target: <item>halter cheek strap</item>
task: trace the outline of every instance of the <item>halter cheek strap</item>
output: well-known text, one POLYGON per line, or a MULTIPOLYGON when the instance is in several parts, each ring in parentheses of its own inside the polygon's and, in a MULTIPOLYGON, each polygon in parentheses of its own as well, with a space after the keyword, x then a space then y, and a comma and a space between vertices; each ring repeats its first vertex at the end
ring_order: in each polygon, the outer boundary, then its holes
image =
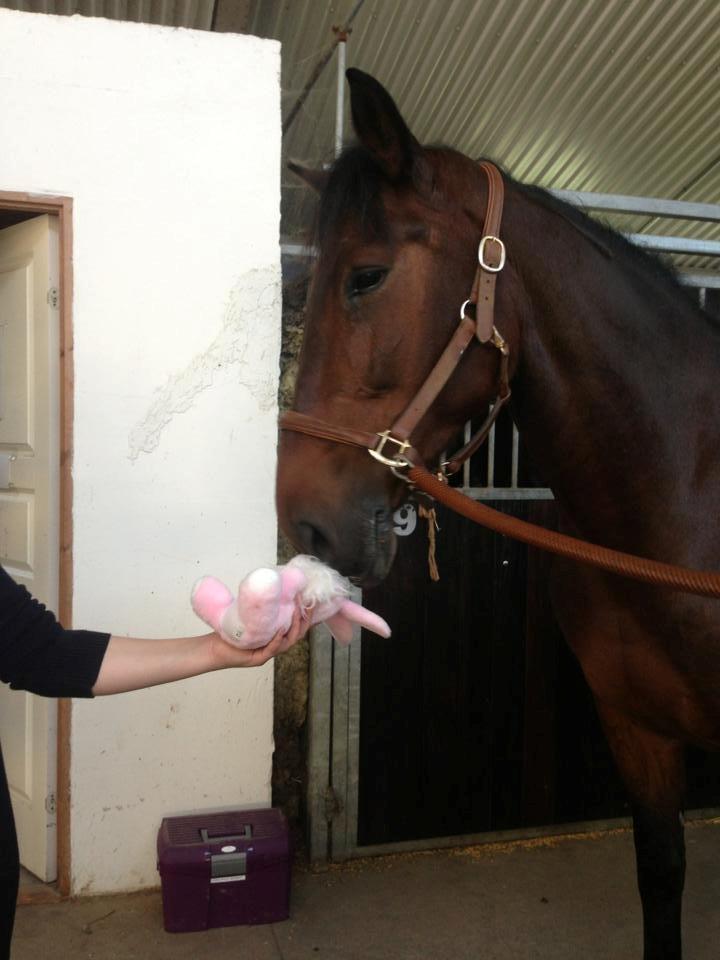
POLYGON ((480 162, 480 168, 485 172, 488 183, 488 199, 482 237, 478 250, 478 266, 469 300, 476 305, 476 334, 482 344, 491 341, 497 332, 494 326, 494 304, 496 275, 504 268, 506 257, 505 247, 499 236, 503 209, 504 191, 502 178, 496 166, 486 162, 480 162))
POLYGON ((510 398, 509 373, 509 346, 494 325, 494 305, 496 277, 505 265, 506 249, 499 236, 504 194, 502 178, 496 167, 487 161, 479 164, 488 179, 488 199, 482 237, 478 249, 478 265, 470 295, 460 308, 460 322, 440 357, 414 397, 389 429, 376 433, 372 433, 336 425, 295 411, 287 412, 280 417, 280 429, 294 431, 322 439, 366 448, 372 457, 390 468, 394 474, 409 483, 405 471, 412 466, 422 465, 422 459, 410 440, 413 432, 453 373, 468 345, 476 338, 480 343, 494 346, 501 353, 497 396, 490 413, 481 427, 466 444, 442 465, 442 473, 454 473, 483 443, 502 408, 510 398))

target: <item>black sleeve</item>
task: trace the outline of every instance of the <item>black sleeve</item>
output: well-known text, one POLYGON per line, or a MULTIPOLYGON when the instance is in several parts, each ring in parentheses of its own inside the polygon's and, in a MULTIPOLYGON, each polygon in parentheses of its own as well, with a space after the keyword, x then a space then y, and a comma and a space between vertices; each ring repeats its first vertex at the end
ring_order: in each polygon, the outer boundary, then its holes
POLYGON ((90 697, 109 641, 110 634, 78 630, 65 630, 51 613, 23 587, 19 585, 0 566, 0 679, 12 687, 45 696, 60 697, 90 697))

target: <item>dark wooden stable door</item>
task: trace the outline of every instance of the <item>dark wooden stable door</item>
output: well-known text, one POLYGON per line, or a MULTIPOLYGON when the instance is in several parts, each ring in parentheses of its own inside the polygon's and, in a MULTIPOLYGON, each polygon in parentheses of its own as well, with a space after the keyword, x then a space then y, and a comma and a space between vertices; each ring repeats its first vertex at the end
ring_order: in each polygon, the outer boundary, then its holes
MULTIPOLYGON (((380 587, 364 593, 364 603, 385 617, 394 629, 390 643, 365 632, 362 643, 358 840, 359 846, 622 816, 628 813, 626 797, 601 733, 590 694, 578 665, 565 646, 550 609, 547 586, 548 556, 492 533, 440 509, 437 552, 441 581, 433 584, 428 575, 426 525, 420 521, 413 535, 400 538, 399 554, 390 576, 380 587)), ((720 803, 720 758, 691 754, 689 807, 709 807, 720 803)), ((539 524, 554 525, 556 512, 554 501, 497 502, 495 506, 539 524)))

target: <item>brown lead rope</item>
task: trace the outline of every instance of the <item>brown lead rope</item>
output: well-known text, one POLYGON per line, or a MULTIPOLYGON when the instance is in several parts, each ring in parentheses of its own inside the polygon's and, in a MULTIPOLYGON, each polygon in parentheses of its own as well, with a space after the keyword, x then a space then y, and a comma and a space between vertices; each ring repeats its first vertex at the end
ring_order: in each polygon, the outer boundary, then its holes
POLYGON ((502 513, 476 501, 452 488, 422 467, 412 466, 407 478, 417 488, 461 515, 490 529, 538 548, 627 577, 652 584, 670 587, 684 592, 711 597, 720 597, 720 573, 690 569, 635 556, 585 542, 563 534, 540 527, 502 513))

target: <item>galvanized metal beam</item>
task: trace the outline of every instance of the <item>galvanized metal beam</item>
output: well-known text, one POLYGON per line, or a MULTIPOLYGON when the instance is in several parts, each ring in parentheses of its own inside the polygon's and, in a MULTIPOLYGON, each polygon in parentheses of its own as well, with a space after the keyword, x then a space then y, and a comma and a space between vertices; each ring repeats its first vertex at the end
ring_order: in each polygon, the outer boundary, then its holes
POLYGON ((329 825, 327 801, 330 778, 332 739, 333 692, 332 675, 333 641, 326 627, 321 625, 310 630, 310 663, 308 713, 308 746, 307 769, 307 836, 310 862, 323 862, 329 859, 329 825))
POLYGON ((698 255, 714 257, 720 255, 720 241, 701 240, 684 237, 652 235, 648 234, 624 234, 630 241, 641 247, 658 251, 698 255))
POLYGON ((702 289, 720 289, 720 275, 706 272, 684 272, 679 275, 679 278, 684 285, 702 289))
POLYGON ((552 195, 571 204, 593 210, 604 210, 616 213, 647 215, 668 218, 695 220, 711 222, 720 222, 720 205, 654 198, 565 190, 549 190, 552 195))

